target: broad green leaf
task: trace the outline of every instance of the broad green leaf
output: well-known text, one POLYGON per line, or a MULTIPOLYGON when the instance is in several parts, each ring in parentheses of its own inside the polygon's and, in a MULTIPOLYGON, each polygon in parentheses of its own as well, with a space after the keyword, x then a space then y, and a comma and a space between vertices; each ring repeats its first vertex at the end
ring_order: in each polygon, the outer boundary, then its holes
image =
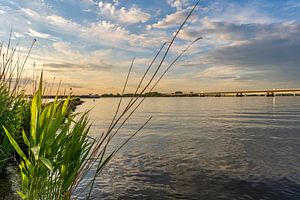
POLYGON ((42 93, 43 87, 42 89, 43 76, 43 72, 42 70, 41 74, 39 86, 37 93, 34 96, 32 100, 31 109, 31 135, 34 142, 34 145, 36 145, 37 136, 39 125, 39 116, 41 111, 42 99, 42 93))
POLYGON ((32 100, 31 107, 31 122, 30 133, 35 145, 36 137, 37 126, 38 114, 37 101, 38 101, 37 97, 38 99, 37 95, 35 95, 32 100))
POLYGON ((39 158, 40 147, 38 146, 34 146, 36 147, 32 147, 31 150, 34 156, 35 160, 38 160, 39 158))
POLYGON ((40 158, 40 159, 50 171, 53 171, 52 165, 50 160, 49 160, 45 158, 40 158))
POLYGON ((17 143, 14 139, 10 134, 7 129, 3 126, 3 128, 11 144, 20 156, 25 160, 27 160, 26 156, 25 155, 17 143))

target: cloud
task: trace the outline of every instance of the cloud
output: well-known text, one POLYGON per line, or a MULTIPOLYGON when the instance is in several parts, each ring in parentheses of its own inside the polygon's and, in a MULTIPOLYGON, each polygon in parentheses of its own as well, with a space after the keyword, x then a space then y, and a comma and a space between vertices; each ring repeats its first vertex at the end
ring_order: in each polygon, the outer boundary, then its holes
POLYGON ((189 5, 189 1, 187 0, 167 0, 167 3, 172 7, 176 8, 178 10, 182 10, 183 8, 184 7, 189 5))
POLYGON ((41 15, 33 10, 28 8, 22 8, 21 11, 22 12, 27 15, 33 18, 40 18, 41 15))
POLYGON ((155 47, 160 46, 165 39, 166 39, 166 35, 163 33, 155 31, 150 31, 146 34, 141 33, 139 34, 130 33, 127 29, 117 24, 112 23, 108 21, 99 21, 97 22, 88 24, 82 27, 81 35, 87 39, 90 40, 118 48, 124 49, 137 52, 142 52, 147 50, 143 48, 151 48, 155 47))
POLYGON ((230 23, 241 24, 253 24, 251 23, 260 24, 269 24, 277 22, 280 22, 280 20, 273 16, 272 16, 263 9, 262 8, 264 4, 261 4, 258 0, 257 2, 253 1, 249 1, 242 3, 244 4, 234 3, 222 3, 218 1, 216 1, 210 5, 210 11, 215 13, 214 14, 211 18, 215 21, 225 21, 230 23))
POLYGON ((12 35, 12 37, 19 38, 24 37, 24 35, 22 33, 18 32, 13 32, 12 35))
POLYGON ((68 63, 49 63, 45 64, 45 71, 58 72, 68 72, 73 71, 71 72, 77 71, 77 72, 96 71, 109 71, 112 69, 113 65, 108 64, 101 60, 99 64, 93 63, 80 64, 68 63))
MULTIPOLYGON (((64 61, 61 65, 61 63, 57 66, 61 66, 64 64, 71 67, 78 66, 85 66, 88 68, 96 68, 101 65, 99 69, 110 68, 114 67, 110 62, 117 53, 112 51, 113 50, 100 50, 85 52, 80 52, 78 47, 70 43, 64 42, 56 42, 52 45, 57 55, 54 55, 58 58, 59 58, 64 61), (76 63, 76 65, 72 65, 69 63, 76 63)), ((52 67, 54 66, 53 64, 52 67)))
POLYGON ((160 20, 156 23, 152 25, 152 27, 157 28, 168 28, 176 26, 181 22, 179 22, 180 20, 178 19, 184 19, 185 16, 186 18, 186 13, 183 11, 177 11, 177 12, 167 15, 166 16, 166 17, 160 20))
POLYGON ((49 23, 57 27, 59 27, 69 31, 75 31, 73 30, 78 31, 80 29, 80 25, 76 23, 72 22, 72 21, 60 16, 56 15, 49 15, 51 16, 47 16, 46 19, 48 22, 49 23))
POLYGON ((298 1, 293 0, 289 0, 288 2, 287 0, 287 5, 284 9, 286 10, 297 9, 300 7, 300 2, 298 1))
MULTIPOLYGON (((148 26, 148 29, 155 28, 161 29, 165 29, 169 28, 176 27, 183 22, 183 21, 187 16, 190 11, 191 8, 186 8, 188 9, 180 10, 179 10, 173 13, 166 15, 165 18, 164 18, 153 24, 148 26)), ((197 20, 198 19, 196 15, 195 14, 190 17, 189 22, 195 23, 197 20)))
MULTIPOLYGON (((236 46, 231 46, 223 47, 211 53, 207 58, 211 64, 227 66, 238 67, 246 71, 255 71, 265 73, 265 79, 272 81, 299 81, 300 73, 300 58, 299 54, 300 50, 300 24, 290 24, 288 29, 284 29, 288 32, 284 34, 279 33, 263 37, 251 40, 247 43, 236 46)), ((289 26, 281 24, 282 28, 289 26)), ((256 75, 253 73, 253 80, 256 75)), ((276 25, 277 28, 280 25, 276 25)))
POLYGON ((127 9, 124 7, 118 8, 118 2, 117 0, 114 4, 110 3, 105 3, 102 1, 101 0, 98 4, 98 5, 100 9, 100 13, 112 17, 120 22, 124 23, 133 24, 143 22, 141 23, 148 21, 151 17, 151 15, 145 12, 144 12, 139 8, 135 6, 130 7, 132 8, 127 9))
POLYGON ((55 31, 59 33, 70 33, 76 35, 81 32, 81 25, 66 18, 58 15, 48 14, 47 12, 41 13, 39 13, 31 9, 27 8, 23 8, 20 10, 24 13, 26 17, 30 19, 30 25, 33 21, 35 23, 32 25, 38 25, 36 26, 47 28, 51 30, 51 31, 55 31))
POLYGON ((213 79, 234 79, 238 77, 237 73, 239 70, 238 68, 227 66, 222 66, 218 67, 211 67, 204 70, 198 73, 197 74, 196 76, 200 78, 213 79))
POLYGON ((223 22, 215 21, 207 17, 203 17, 199 22, 199 24, 195 25, 191 25, 182 30, 179 36, 181 39, 188 40, 194 40, 196 36, 204 36, 205 40, 209 40, 213 42, 217 45, 219 43, 223 45, 230 45, 228 46, 238 45, 246 43, 251 40, 256 39, 260 39, 273 37, 284 37, 295 29, 296 23, 292 22, 279 23, 265 24, 258 24, 254 23, 248 24, 237 24, 229 22, 223 22))
MULTIPOLYGON (((50 30, 54 33, 60 35, 57 37, 61 37, 61 34, 76 37, 81 40, 95 43, 108 46, 112 46, 123 49, 140 52, 145 51, 144 47, 154 47, 160 45, 165 35, 156 31, 150 31, 146 34, 142 33, 138 34, 132 33, 122 26, 118 24, 111 21, 103 20, 81 24, 61 16, 57 15, 43 15, 36 12, 30 9, 22 9, 22 11, 26 16, 31 18, 31 20, 35 20, 38 25, 50 30)), ((136 8, 131 8, 132 12, 125 14, 125 10, 121 8, 118 11, 112 11, 112 13, 118 13, 118 16, 121 16, 122 20, 130 19, 130 16, 136 20, 140 20, 144 19, 134 15, 136 8), (123 14, 127 16, 122 16, 123 14)), ((113 7, 110 8, 114 10, 113 7)))
POLYGON ((95 38, 96 40, 112 42, 116 42, 120 41, 125 40, 129 37, 129 32, 124 28, 116 24, 114 24, 108 21, 98 21, 100 22, 91 23, 83 27, 82 28, 82 34, 87 37, 95 38))
POLYGON ((102 21, 93 22, 87 23, 83 25, 77 23, 58 15, 42 15, 30 9, 22 9, 23 12, 28 16, 32 18, 32 20, 37 20, 42 25, 47 27, 53 31, 55 30, 60 33, 65 33, 77 36, 82 36, 86 38, 92 38, 98 41, 106 41, 108 42, 119 41, 127 37, 127 35, 130 33, 122 27, 116 24, 110 23, 112 22, 102 20, 102 21))
POLYGON ((217 81, 231 81, 231 84, 246 84, 242 87, 260 88, 264 84, 269 86, 273 85, 277 87, 282 87, 282 84, 289 82, 294 82, 289 86, 299 84, 300 70, 300 59, 299 55, 300 49, 300 24, 292 21, 288 22, 268 24, 236 24, 229 22, 217 22, 207 18, 202 20, 200 27, 192 26, 185 28, 179 37, 188 41, 194 39, 196 35, 203 35, 204 40, 199 42, 201 49, 197 49, 198 59, 193 58, 193 61, 182 63, 180 69, 183 68, 187 71, 194 71, 187 77, 193 78, 217 81))
MULTIPOLYGON (((43 39, 47 38, 50 38, 50 35, 48 34, 39 32, 32 29, 29 29, 27 33, 29 35, 35 38, 35 37, 40 38, 45 38, 43 39)), ((19 33, 18 36, 20 35, 19 33)))

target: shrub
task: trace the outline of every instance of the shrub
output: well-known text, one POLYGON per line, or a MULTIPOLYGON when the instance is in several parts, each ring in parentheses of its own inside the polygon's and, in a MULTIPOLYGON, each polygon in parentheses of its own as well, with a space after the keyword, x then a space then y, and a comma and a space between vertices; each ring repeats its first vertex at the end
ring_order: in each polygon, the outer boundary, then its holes
MULTIPOLYGON (((5 85, 0 85, 0 124, 6 127, 12 134, 16 141, 20 141, 21 131, 24 126, 24 122, 29 118, 27 110, 28 106, 26 101, 22 95, 12 96, 5 85)), ((6 166, 8 162, 13 156, 13 149, 5 135, 4 131, 1 127, 0 132, 0 172, 2 175, 5 171, 6 166)))
POLYGON ((22 190, 19 194, 23 199, 33 200, 40 199, 70 199, 71 195, 71 189, 75 182, 79 169, 85 161, 93 144, 93 140, 89 139, 87 135, 90 127, 86 112, 79 116, 76 114, 68 114, 68 109, 70 98, 64 101, 55 99, 54 102, 49 103, 45 106, 42 106, 42 77, 39 88, 32 100, 30 111, 31 115, 30 128, 30 132, 28 135, 23 131, 23 141, 27 147, 26 151, 23 151, 18 143, 7 129, 3 127, 8 138, 11 144, 20 156, 22 160, 19 165, 22 182, 21 186, 22 190))
MULTIPOLYGON (((12 137, 22 145, 19 139, 23 137, 21 133, 22 127, 28 130, 29 114, 29 107, 28 102, 24 96, 23 92, 20 89, 21 83, 21 79, 23 72, 24 67, 27 60, 34 44, 36 40, 34 40, 26 55, 23 60, 20 59, 21 55, 16 55, 18 48, 18 43, 15 47, 11 47, 11 33, 9 39, 6 49, 3 47, 3 43, 0 44, 0 53, 1 57, 0 60, 0 125, 5 127, 12 133, 12 137)), ((7 165, 12 158, 14 158, 14 153, 13 149, 5 135, 4 131, 1 127, 0 132, 0 174, 4 174, 7 165)))

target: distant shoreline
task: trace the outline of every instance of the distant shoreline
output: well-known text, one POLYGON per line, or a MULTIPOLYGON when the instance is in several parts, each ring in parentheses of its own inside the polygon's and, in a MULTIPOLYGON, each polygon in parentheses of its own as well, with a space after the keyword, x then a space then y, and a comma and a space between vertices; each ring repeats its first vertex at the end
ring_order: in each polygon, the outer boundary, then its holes
MULTIPOLYGON (((85 99, 110 98, 117 98, 124 97, 122 98, 143 97, 245 97, 256 96, 254 97, 261 96, 267 97, 282 96, 300 96, 300 89, 275 89, 271 90, 246 90, 226 92, 209 92, 193 93, 195 92, 186 93, 179 91, 172 93, 149 92, 148 93, 140 94, 127 93, 122 95, 118 93, 116 94, 111 93, 99 95, 99 94, 77 95, 71 95, 71 97, 75 99, 77 98, 81 99, 81 98, 85 99)), ((63 99, 69 97, 69 95, 58 95, 60 96, 52 95, 44 95, 43 98, 46 99, 51 99, 58 98, 63 99)), ((31 96, 33 95, 25 95, 29 98, 33 97, 31 96)))
MULTIPOLYGON (((300 96, 300 94, 277 94, 275 95, 207 95, 203 96, 199 95, 165 95, 155 96, 137 95, 133 96, 133 95, 128 96, 130 95, 119 96, 115 95, 107 96, 102 96, 92 97, 85 95, 81 95, 71 96, 72 98, 85 99, 91 99, 108 98, 118 98, 122 97, 123 98, 142 97, 148 97, 152 98, 159 97, 168 98, 177 97, 175 98, 182 97, 222 97, 264 97, 289 96, 289 97, 293 96, 297 97, 300 96)), ((45 96, 42 98, 47 99, 53 99, 56 97, 49 96, 45 96)), ((57 98, 62 99, 64 99, 68 97, 69 96, 60 96, 57 98)))
MULTIPOLYGON (((232 95, 218 96, 174 96, 176 95, 170 96, 147 96, 147 98, 183 98, 192 97, 196 98, 211 97, 299 97, 300 95, 300 94, 295 94, 297 95, 277 95, 273 96, 259 95, 253 95, 237 96, 232 95)), ((99 97, 102 98, 119 98, 122 96, 106 96, 104 97, 99 97)), ((121 98, 132 98, 132 96, 124 96, 121 98)), ((84 99, 91 99, 89 98, 81 98, 84 99)), ((141 97, 146 97, 144 96, 138 96, 141 97)))

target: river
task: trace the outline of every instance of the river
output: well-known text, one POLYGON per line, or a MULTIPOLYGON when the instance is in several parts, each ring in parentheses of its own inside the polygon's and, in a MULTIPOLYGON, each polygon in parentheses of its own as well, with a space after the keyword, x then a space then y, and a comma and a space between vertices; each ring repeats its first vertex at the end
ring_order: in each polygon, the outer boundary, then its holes
MULTIPOLYGON (((148 98, 112 143, 112 147, 118 144, 132 134, 150 115, 154 117, 140 133, 131 140, 125 147, 110 163, 97 180, 93 196, 97 199, 220 199, 228 200, 241 199, 282 199, 287 200, 300 199, 300 97, 182 97, 178 98, 148 98)), ((92 108, 90 115, 92 123, 91 136, 97 136, 107 129, 119 99, 115 98, 101 98, 94 101, 89 99, 76 110, 83 111, 92 108)))

